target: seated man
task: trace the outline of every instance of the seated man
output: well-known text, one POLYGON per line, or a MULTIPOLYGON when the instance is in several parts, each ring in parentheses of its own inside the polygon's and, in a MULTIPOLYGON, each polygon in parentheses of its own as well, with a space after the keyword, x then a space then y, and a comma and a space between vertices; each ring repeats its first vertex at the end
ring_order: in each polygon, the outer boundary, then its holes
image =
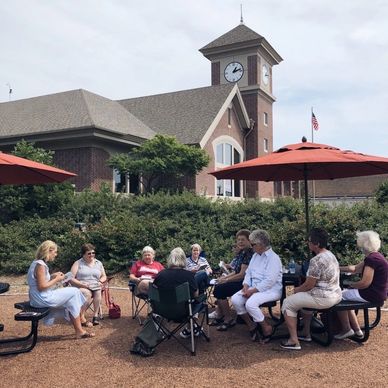
POLYGON ((142 251, 142 259, 135 262, 132 266, 130 272, 129 279, 136 284, 136 288, 135 293, 136 295, 148 293, 149 285, 154 279, 159 272, 164 269, 163 265, 155 260, 155 252, 153 248, 149 246, 145 246, 142 251))
MULTIPOLYGON (((190 294, 192 298, 198 296, 198 289, 194 273, 189 271, 185 270, 186 264, 186 256, 183 250, 179 247, 172 250, 167 260, 167 269, 160 272, 156 277, 153 284, 160 289, 174 289, 181 284, 188 282, 190 290, 190 294)), ((191 334, 189 329, 185 327, 179 335, 183 338, 189 338, 191 334)), ((196 327, 194 329, 194 334, 198 336, 200 328, 196 327)))
POLYGON ((186 262, 186 269, 191 272, 195 274, 195 279, 197 283, 199 290, 200 294, 204 293, 209 284, 210 280, 210 275, 212 274, 212 270, 208 262, 205 257, 200 256, 201 250, 201 246, 198 244, 193 244, 191 247, 191 256, 187 257, 186 262))

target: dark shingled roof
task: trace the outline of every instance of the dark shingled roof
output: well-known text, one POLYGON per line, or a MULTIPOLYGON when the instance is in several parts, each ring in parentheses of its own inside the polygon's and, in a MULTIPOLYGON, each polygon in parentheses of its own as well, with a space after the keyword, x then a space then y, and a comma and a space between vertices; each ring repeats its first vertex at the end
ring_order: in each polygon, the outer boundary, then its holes
POLYGON ((173 135, 181 142, 185 144, 195 144, 199 143, 214 120, 234 87, 234 84, 228 84, 187 90, 163 94, 142 97, 123 100, 118 102, 122 105, 154 131, 162 134, 173 135))
POLYGON ((227 32, 221 36, 200 49, 199 51, 210 49, 243 42, 255 40, 260 41, 265 38, 243 24, 238 25, 238 26, 227 32))
POLYGON ((28 135, 62 130, 93 127, 119 133, 125 135, 130 135, 146 139, 152 138, 155 134, 151 129, 125 109, 119 103, 81 89, 9 102, 0 104, 0 137, 6 137, 18 135, 28 135))

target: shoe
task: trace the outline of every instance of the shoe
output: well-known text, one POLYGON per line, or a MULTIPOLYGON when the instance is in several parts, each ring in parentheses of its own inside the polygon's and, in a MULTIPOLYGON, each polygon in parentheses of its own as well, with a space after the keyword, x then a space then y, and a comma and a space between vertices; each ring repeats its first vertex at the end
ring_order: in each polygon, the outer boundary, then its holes
POLYGON ((221 319, 224 317, 220 317, 217 312, 217 310, 214 310, 212 313, 208 314, 208 318, 211 319, 221 319))
POLYGON ((223 323, 217 327, 217 331, 226 331, 230 328, 236 325, 236 321, 233 319, 231 320, 223 323))
POLYGON ((99 322, 99 318, 97 317, 93 317, 92 322, 93 326, 96 326, 100 324, 99 322))
POLYGON ((273 334, 274 336, 275 331, 275 327, 272 327, 271 329, 271 333, 267 335, 262 335, 261 339, 260 340, 261 344, 266 344, 271 341, 273 334))
POLYGON ((290 350, 301 350, 301 348, 300 344, 292 344, 288 343, 288 341, 284 342, 281 342, 280 346, 285 349, 290 350))
POLYGON ((345 333, 335 335, 334 338, 334 339, 341 340, 351 337, 355 335, 354 331, 351 329, 345 333))
POLYGON ((218 319, 213 319, 209 324, 209 326, 218 326, 224 323, 224 318, 218 318, 220 319, 216 318, 218 319))
MULTIPOLYGON (((191 337, 191 331, 189 329, 185 328, 180 333, 180 337, 186 339, 191 337)), ((195 326, 194 329, 194 336, 197 337, 199 336, 202 330, 202 328, 198 326, 195 326)))
POLYGON ((258 327, 257 327, 254 329, 250 330, 250 336, 252 341, 257 341, 260 337, 259 330, 258 332, 258 327))
POLYGON ((364 333, 360 330, 357 332, 355 332, 355 337, 359 339, 363 339, 364 337, 364 333))
POLYGON ((298 340, 306 342, 312 342, 312 338, 311 337, 303 336, 298 336, 298 340))

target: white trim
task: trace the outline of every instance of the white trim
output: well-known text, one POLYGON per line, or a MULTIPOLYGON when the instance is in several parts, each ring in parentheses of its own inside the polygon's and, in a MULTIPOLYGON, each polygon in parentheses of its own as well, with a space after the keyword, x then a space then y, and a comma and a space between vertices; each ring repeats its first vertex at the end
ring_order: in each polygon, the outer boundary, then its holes
POLYGON ((247 127, 249 127, 249 117, 244 105, 242 97, 240 92, 236 83, 228 96, 211 124, 199 143, 201 148, 203 148, 209 140, 215 129, 225 113, 227 109, 232 103, 233 99, 236 95, 239 101, 244 118, 245 118, 247 127))
POLYGON ((216 160, 216 149, 217 145, 226 143, 230 144, 235 148, 237 149, 241 156, 241 161, 245 160, 244 159, 244 153, 243 149, 239 143, 232 137, 228 135, 222 135, 213 140, 212 144, 213 150, 215 165, 219 164, 216 160))

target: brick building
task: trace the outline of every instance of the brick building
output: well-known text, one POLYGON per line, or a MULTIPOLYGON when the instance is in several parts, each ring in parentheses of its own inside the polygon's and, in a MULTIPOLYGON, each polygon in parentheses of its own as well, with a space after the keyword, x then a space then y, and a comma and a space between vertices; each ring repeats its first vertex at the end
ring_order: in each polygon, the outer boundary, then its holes
POLYGON ((85 90, 75 90, 9 102, 0 104, 0 149, 7 152, 21 139, 34 142, 41 147, 55 151, 55 162, 58 167, 75 172, 78 176, 72 180, 77 190, 88 188, 98 190, 102 182, 111 184, 114 191, 130 192, 138 189, 137 178, 120 176, 106 165, 107 159, 114 153, 127 152, 158 133, 173 135, 182 143, 201 147, 209 153, 211 160, 209 167, 196 176, 185 179, 185 185, 196 192, 211 196, 241 197, 246 196, 273 197, 273 184, 261 182, 243 182, 227 180, 218 181, 207 173, 213 169, 237 163, 272 151, 273 143, 272 105, 275 99, 272 93, 272 67, 283 60, 264 38, 241 23, 235 28, 203 47, 200 51, 211 63, 212 86, 157 95, 114 101, 85 90))

